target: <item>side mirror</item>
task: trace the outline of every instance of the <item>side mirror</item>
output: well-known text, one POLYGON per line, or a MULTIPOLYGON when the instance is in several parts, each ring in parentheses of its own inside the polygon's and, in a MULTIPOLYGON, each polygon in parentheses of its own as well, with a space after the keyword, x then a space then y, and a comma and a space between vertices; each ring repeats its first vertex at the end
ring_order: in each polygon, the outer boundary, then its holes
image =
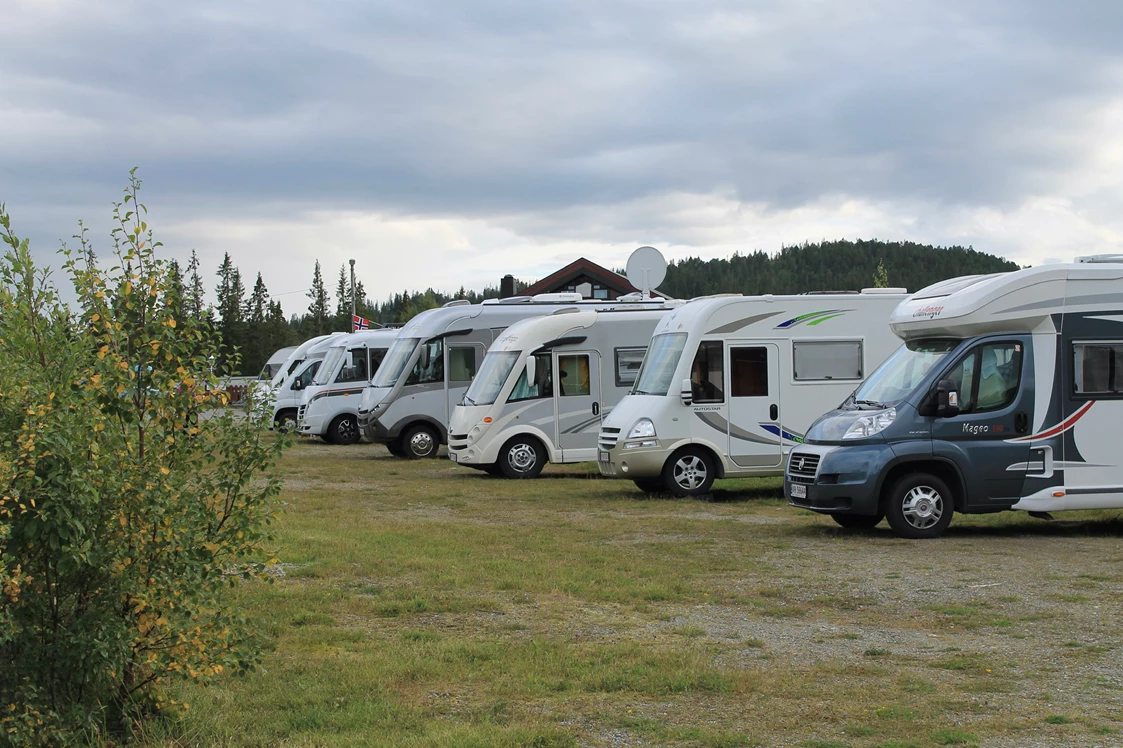
POLYGON ((681 386, 680 396, 683 404, 687 406, 691 405, 693 400, 693 387, 690 378, 682 379, 681 386))
POLYGON ((936 398, 937 402, 936 415, 939 417, 952 417, 958 415, 960 411, 958 400, 958 394, 955 383, 951 380, 945 379, 938 382, 936 390, 936 398))
POLYGON ((422 344, 419 361, 421 368, 426 369, 430 366, 431 360, 431 353, 428 344, 422 344))
POLYGON ((304 389, 304 386, 300 379, 295 379, 290 388, 291 390, 298 391, 304 389))
POLYGON ((536 357, 532 355, 527 358, 526 366, 527 385, 531 385, 534 383, 536 374, 536 357))

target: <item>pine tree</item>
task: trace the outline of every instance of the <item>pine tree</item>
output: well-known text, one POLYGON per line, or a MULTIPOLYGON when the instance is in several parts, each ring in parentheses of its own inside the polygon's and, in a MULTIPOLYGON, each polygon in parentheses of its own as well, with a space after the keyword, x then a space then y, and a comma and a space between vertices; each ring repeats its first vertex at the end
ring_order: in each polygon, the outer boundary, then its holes
POLYGON ((312 286, 307 295, 311 300, 308 310, 308 326, 306 337, 314 337, 329 332, 329 326, 328 299, 322 276, 320 262, 316 260, 312 286))
POLYGON ((260 272, 259 272, 254 286, 246 303, 245 316, 247 323, 245 337, 245 348, 243 352, 243 371, 249 374, 258 373, 275 349, 283 346, 275 345, 266 324, 270 310, 269 295, 260 272))
POLYGON ((218 320, 217 325, 220 337, 222 355, 218 364, 218 371, 227 374, 235 374, 239 372, 238 352, 244 345, 244 288, 238 268, 234 266, 228 252, 224 256, 223 262, 216 274, 221 280, 216 288, 218 320))
POLYGON ((202 280, 199 274, 199 263, 196 250, 192 249, 190 261, 187 268, 188 276, 188 284, 185 291, 185 305, 188 312, 196 319, 204 318, 205 300, 205 294, 202 280))

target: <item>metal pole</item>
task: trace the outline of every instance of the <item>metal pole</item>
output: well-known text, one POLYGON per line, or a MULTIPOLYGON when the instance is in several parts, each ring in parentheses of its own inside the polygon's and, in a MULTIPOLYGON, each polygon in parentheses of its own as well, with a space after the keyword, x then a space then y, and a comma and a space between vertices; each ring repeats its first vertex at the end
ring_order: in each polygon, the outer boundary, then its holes
POLYGON ((352 323, 352 331, 354 331, 354 318, 356 314, 355 273, 354 266, 355 268, 355 259, 349 259, 351 278, 351 301, 352 323))

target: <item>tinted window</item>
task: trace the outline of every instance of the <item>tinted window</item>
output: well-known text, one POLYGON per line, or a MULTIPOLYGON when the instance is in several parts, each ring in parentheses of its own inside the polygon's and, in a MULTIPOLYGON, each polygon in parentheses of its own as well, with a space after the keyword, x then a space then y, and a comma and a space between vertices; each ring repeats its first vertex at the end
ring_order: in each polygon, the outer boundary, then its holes
POLYGON ((861 379, 863 375, 862 366, 862 343, 858 341, 793 341, 793 369, 794 379, 798 381, 816 380, 861 379))
POLYGON ((443 383, 444 377, 443 343, 440 339, 421 344, 421 354, 406 381, 405 385, 436 383, 443 383))
POLYGON ((765 396, 769 395, 768 378, 768 350, 762 346, 751 348, 731 348, 730 353, 731 385, 731 397, 754 397, 765 396))
POLYGON ((962 359, 942 378, 951 380, 955 383, 959 398, 960 413, 967 413, 993 411, 1009 406, 1015 399, 1019 388, 1022 358, 1022 344, 1015 342, 1000 342, 987 344, 974 349, 962 359))
POLYGON ((367 352, 365 348, 357 348, 349 351, 351 360, 349 365, 346 361, 336 380, 338 382, 344 382, 367 381, 370 376, 367 365, 367 352))
POLYGON ((475 362, 475 348, 468 346, 450 346, 448 350, 449 368, 449 382, 471 382, 476 373, 475 362))
POLYGON ((615 382, 618 387, 625 387, 633 385, 637 378, 647 348, 621 348, 615 350, 615 382))
POLYGON ((1123 394, 1123 342, 1091 342, 1074 344, 1074 391, 1079 394, 1123 394))
POLYGON ((527 370, 524 368, 509 397, 507 402, 513 402, 551 397, 553 393, 552 384, 553 379, 552 372, 552 354, 548 353, 538 354, 533 357, 535 361, 536 369, 533 381, 528 383, 527 370))

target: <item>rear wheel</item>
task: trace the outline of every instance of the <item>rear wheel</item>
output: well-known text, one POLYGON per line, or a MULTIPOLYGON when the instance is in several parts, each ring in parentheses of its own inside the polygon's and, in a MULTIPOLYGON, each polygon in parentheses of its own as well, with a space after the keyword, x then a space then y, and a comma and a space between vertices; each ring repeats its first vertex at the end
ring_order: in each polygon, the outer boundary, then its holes
POLYGON ((360 437, 357 420, 355 416, 350 414, 346 414, 335 417, 329 426, 327 434, 327 439, 332 443, 340 445, 349 445, 358 442, 360 437))
POLYGON ((665 492, 666 489, 661 478, 646 478, 644 479, 634 479, 633 481, 637 488, 646 493, 651 494, 665 492))
POLYGON ((878 525, 884 517, 884 514, 870 515, 836 514, 832 514, 831 517, 836 523, 842 527, 852 529, 871 529, 878 525))
POLYGON ((541 472, 546 461, 544 449, 536 439, 524 436, 519 436, 512 439, 500 450, 498 464, 503 475, 508 478, 517 479, 529 479, 536 478, 541 472))
POLYGON ((405 456, 414 459, 422 459, 436 457, 440 444, 439 435, 434 427, 427 424, 419 424, 409 428, 403 435, 402 440, 405 456))
POLYGON ((662 481, 669 492, 678 497, 695 497, 707 494, 710 490, 716 477, 716 473, 712 457, 707 451, 694 447, 687 447, 672 455, 664 467, 662 481))
POLYGON ((926 539, 941 536, 950 524, 954 506, 954 500, 950 490, 944 481, 933 475, 924 472, 904 476, 893 484, 884 497, 884 511, 891 527, 900 537, 915 539, 926 539))

